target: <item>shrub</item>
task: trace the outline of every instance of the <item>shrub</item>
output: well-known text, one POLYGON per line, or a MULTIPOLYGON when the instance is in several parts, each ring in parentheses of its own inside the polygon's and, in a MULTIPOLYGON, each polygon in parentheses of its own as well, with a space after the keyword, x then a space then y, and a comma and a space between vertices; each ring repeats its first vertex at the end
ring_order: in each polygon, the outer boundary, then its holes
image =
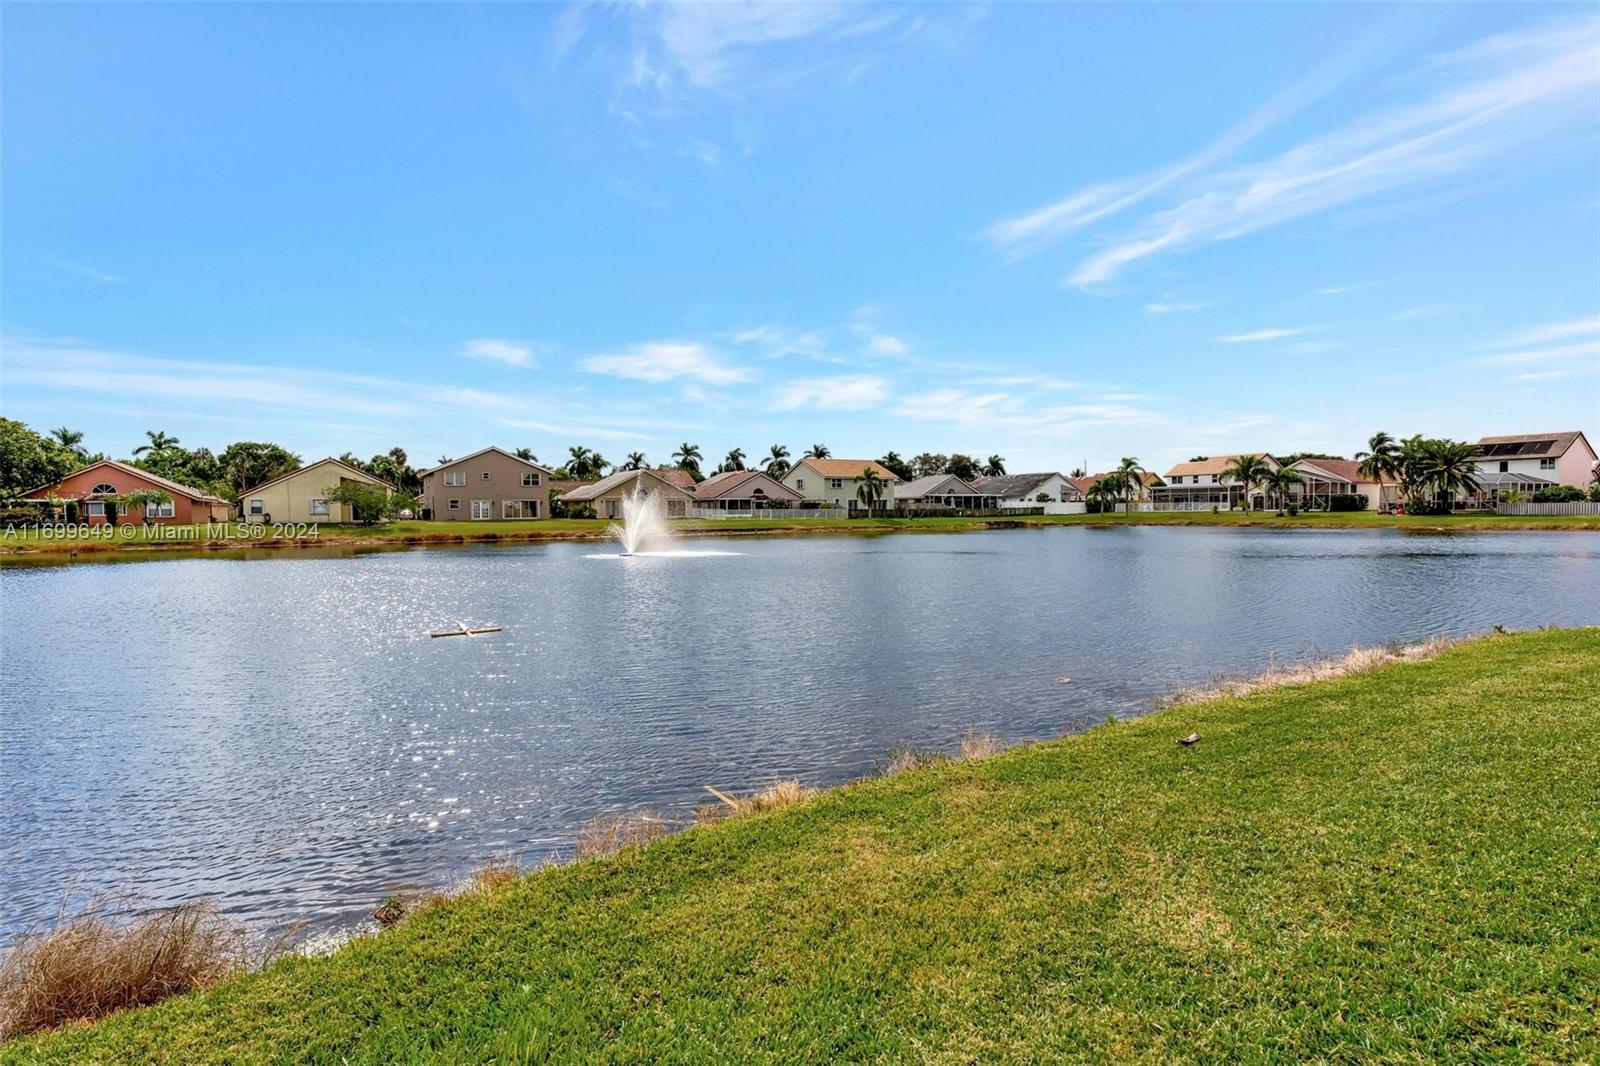
POLYGON ((1587 493, 1587 498, 1589 502, 1600 503, 1600 481, 1590 486, 1587 493))
POLYGON ((96 900, 79 915, 60 917, 48 931, 20 936, 0 965, 0 1041, 73 1021, 97 1018, 122 1009, 152 1004, 168 997, 205 987, 251 967, 249 942, 242 926, 222 917, 211 901, 195 901, 129 921, 118 921, 107 913, 105 902, 96 900))
POLYGON ((1286 509, 1287 515, 1290 517, 1294 517, 1298 515, 1300 509, 1298 504, 1292 502, 1287 504, 1286 509))
POLYGON ((1452 513, 1452 504, 1447 500, 1439 500, 1435 501, 1417 501, 1406 503, 1406 514, 1422 516, 1435 516, 1448 515, 1452 513))
POLYGON ((65 505, 65 520, 67 525, 76 525, 79 521, 79 503, 75 500, 69 500, 65 505))
POLYGON ((1553 503, 1576 502, 1584 499, 1584 494, 1582 490, 1574 486, 1568 485, 1556 485, 1539 489, 1533 495, 1533 503, 1553 503))
POLYGON ((1328 498, 1328 511, 1335 512, 1364 511, 1367 507, 1368 500, 1364 494, 1342 494, 1332 494, 1328 498))

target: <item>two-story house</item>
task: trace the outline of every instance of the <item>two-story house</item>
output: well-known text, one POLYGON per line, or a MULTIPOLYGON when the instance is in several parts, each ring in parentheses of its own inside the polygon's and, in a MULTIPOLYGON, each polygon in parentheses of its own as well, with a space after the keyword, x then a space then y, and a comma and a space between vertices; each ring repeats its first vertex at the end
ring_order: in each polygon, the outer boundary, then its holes
POLYGON ((1591 481, 1597 457, 1594 449, 1580 430, 1549 433, 1483 437, 1478 441, 1477 474, 1486 492, 1514 489, 1528 493, 1556 484, 1586 488, 1591 481))
POLYGON ((497 447, 491 446, 460 459, 452 460, 421 473, 422 491, 419 498, 420 518, 434 520, 543 519, 549 516, 551 470, 497 447))
POLYGON ((782 478, 782 484, 798 493, 804 500, 832 508, 856 510, 863 506, 857 498, 863 473, 869 469, 884 482, 882 494, 875 506, 874 510, 891 510, 895 507, 896 491, 899 481, 896 474, 874 460, 805 458, 798 461, 782 478))

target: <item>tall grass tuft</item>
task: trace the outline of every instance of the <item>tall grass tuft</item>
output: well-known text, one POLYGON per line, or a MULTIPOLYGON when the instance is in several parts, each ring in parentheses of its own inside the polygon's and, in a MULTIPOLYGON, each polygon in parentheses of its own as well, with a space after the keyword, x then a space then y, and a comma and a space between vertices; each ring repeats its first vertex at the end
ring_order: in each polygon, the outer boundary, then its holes
POLYGON ((576 854, 579 859, 614 855, 626 847, 645 845, 666 835, 679 827, 677 823, 650 811, 644 811, 618 815, 599 816, 590 821, 578 834, 576 842, 576 854))
POLYGON ((242 925, 223 917, 211 900, 190 902, 146 916, 125 920, 114 917, 106 900, 97 898, 80 913, 69 916, 63 911, 48 930, 22 935, 0 961, 0 1042, 69 1022, 97 1018, 123 1009, 152 1004, 171 996, 207 987, 264 961, 252 952, 253 942, 242 925))
POLYGON ((1394 663, 1415 662, 1431 659, 1469 638, 1436 637, 1417 644, 1386 647, 1357 647, 1342 655, 1321 657, 1289 666, 1272 666, 1263 674, 1242 678, 1220 677, 1207 684, 1179 689, 1159 702, 1164 707, 1251 694, 1281 687, 1335 679, 1371 671, 1394 663))
POLYGON ((462 893, 488 893, 512 884, 522 875, 522 864, 519 857, 508 852, 486 858, 483 862, 472 874, 461 889, 462 893))
POLYGON ((969 730, 961 737, 957 759, 967 761, 989 757, 1004 749, 1004 743, 994 735, 986 732, 981 733, 969 730))
POLYGON ((744 796, 732 795, 713 789, 709 789, 721 802, 717 804, 701 806, 696 812, 696 825, 704 825, 730 818, 783 808, 808 800, 817 794, 817 789, 808 787, 793 779, 785 779, 777 782, 762 791, 744 796))

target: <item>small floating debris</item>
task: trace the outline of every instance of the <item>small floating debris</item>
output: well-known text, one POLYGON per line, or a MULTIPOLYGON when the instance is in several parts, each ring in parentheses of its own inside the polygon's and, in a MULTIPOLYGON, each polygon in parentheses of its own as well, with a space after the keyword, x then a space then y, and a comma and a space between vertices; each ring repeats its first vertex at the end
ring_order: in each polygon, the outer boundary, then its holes
POLYGON ((1070 683, 1071 679, 1067 676, 1063 675, 1055 678, 1055 683, 1062 684, 1070 683))
POLYGON ((1199 741, 1201 738, 1200 734, 1196 732, 1178 740, 1177 743, 1183 746, 1191 746, 1199 741))
POLYGON ((433 631, 429 635, 433 638, 460 636, 474 636, 484 634, 502 632, 502 626, 491 626, 475 628, 468 627, 465 622, 458 622, 458 628, 453 630, 433 631))

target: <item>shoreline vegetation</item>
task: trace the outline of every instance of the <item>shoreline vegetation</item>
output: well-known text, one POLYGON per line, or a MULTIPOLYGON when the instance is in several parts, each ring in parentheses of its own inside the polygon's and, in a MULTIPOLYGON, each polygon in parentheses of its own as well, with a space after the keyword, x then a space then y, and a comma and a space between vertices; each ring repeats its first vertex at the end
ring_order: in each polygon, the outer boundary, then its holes
MULTIPOLYGON (((1385 515, 1367 512, 1304 512, 1292 517, 1265 512, 1146 512, 1050 516, 826 519, 773 517, 754 519, 669 519, 670 530, 679 537, 827 534, 889 534, 1077 527, 1107 529, 1122 526, 1172 526, 1344 530, 1395 529, 1420 533, 1457 532, 1600 530, 1600 515, 1504 516, 1493 514, 1457 514, 1446 516, 1385 515)), ((48 556, 75 557, 170 550, 285 549, 404 546, 604 540, 611 538, 609 521, 594 519, 547 519, 541 520, 429 521, 397 520, 382 526, 322 525, 315 536, 275 535, 270 526, 260 534, 232 535, 207 535, 207 527, 150 527, 133 535, 48 538, 35 529, 17 529, 0 534, 0 562, 48 556)))
POLYGON ((743 797, 713 791, 693 820, 639 811, 596 818, 577 838, 574 861, 526 873, 495 859, 458 891, 390 912, 389 927, 319 956, 292 954, 198 992, 0 1045, 0 1061, 392 1061, 563 1058, 804 1059, 938 1057, 999 1059, 1522 1058, 1580 1062, 1600 1054, 1600 803, 1588 754, 1600 745, 1600 627, 1504 634, 1350 653, 1175 693, 1150 715, 1003 750, 991 736, 968 733, 955 753, 893 752, 879 775, 818 792, 789 781, 743 797))

